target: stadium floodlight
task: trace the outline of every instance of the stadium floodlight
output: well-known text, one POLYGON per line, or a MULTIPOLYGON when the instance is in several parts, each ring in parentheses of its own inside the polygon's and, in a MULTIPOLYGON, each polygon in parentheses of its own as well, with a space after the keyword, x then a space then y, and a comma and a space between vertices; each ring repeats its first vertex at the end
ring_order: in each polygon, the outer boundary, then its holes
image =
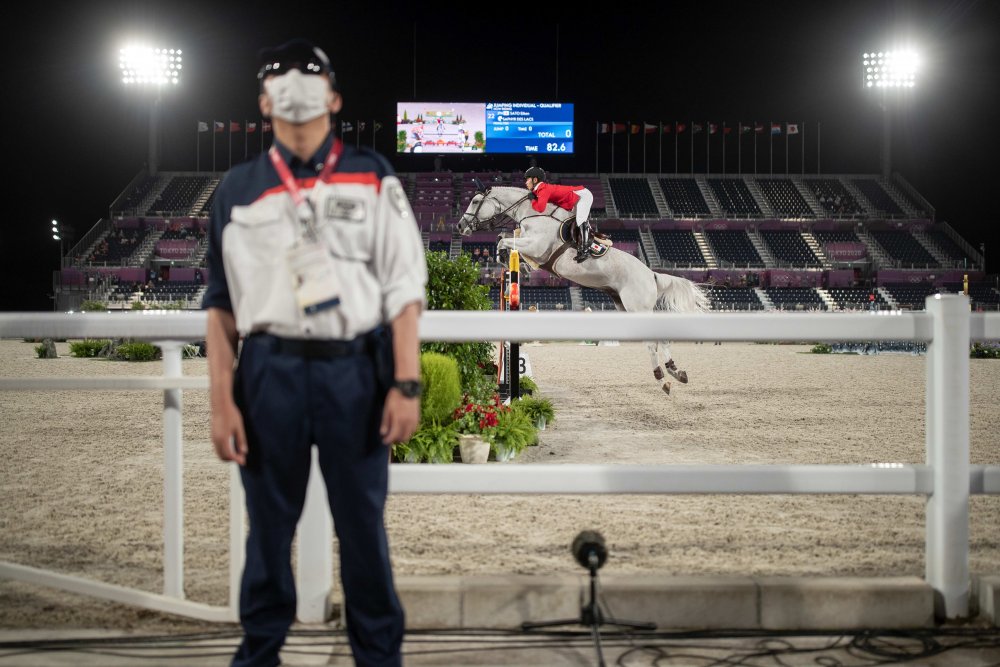
POLYGON ((862 84, 865 89, 876 88, 882 89, 899 88, 913 88, 916 84, 916 74, 920 66, 920 60, 917 54, 912 50, 905 49, 901 50, 878 52, 864 52, 862 58, 862 84))
POLYGON ((119 50, 119 66, 123 84, 128 85, 153 85, 158 86, 179 84, 183 65, 181 49, 171 49, 142 46, 130 46, 119 50))
POLYGON ((127 87, 153 91, 150 104, 148 170, 150 175, 157 174, 160 151, 159 141, 160 111, 160 97, 164 88, 175 87, 180 83, 183 69, 183 53, 181 49, 151 47, 143 45, 132 45, 119 49, 119 66, 121 82, 127 87))
POLYGON ((921 60, 915 51, 908 47, 883 51, 867 51, 862 54, 861 63, 862 88, 866 90, 878 90, 877 101, 882 110, 883 122, 881 149, 881 168, 883 179, 891 180, 891 157, 892 113, 890 107, 902 100, 900 90, 913 89, 916 85, 916 76, 921 64, 921 60))

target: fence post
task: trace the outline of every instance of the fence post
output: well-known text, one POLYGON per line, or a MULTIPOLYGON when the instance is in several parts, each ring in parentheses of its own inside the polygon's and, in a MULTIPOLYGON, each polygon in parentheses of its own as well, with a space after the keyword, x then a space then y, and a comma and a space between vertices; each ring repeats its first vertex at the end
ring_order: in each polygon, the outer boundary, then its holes
MULTIPOLYGON (((163 422, 164 434, 164 524, 163 528, 164 542, 164 595, 180 599, 184 599, 183 575, 184 565, 183 550, 183 447, 182 424, 182 389, 165 389, 163 422)), ((183 343, 175 341, 164 341, 155 343, 162 351, 164 376, 168 378, 182 378, 182 353, 183 343)))
POLYGON ((966 617, 969 612, 969 384, 970 307, 968 298, 962 295, 938 295, 927 297, 925 306, 933 321, 933 338, 928 345, 926 365, 926 463, 932 470, 934 485, 926 505, 926 580, 935 590, 935 614, 944 618, 966 617))
POLYGON ((230 546, 229 571, 229 604, 232 621, 239 621, 239 609, 242 575, 245 561, 246 539, 244 516, 245 497, 238 463, 233 463, 228 466, 230 470, 229 481, 230 490, 229 497, 230 546))

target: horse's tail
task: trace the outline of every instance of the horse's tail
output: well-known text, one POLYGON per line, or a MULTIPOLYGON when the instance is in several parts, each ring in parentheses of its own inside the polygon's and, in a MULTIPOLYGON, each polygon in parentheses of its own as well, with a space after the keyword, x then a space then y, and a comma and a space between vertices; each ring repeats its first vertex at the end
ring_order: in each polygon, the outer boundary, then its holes
POLYGON ((691 281, 684 278, 654 272, 657 285, 658 295, 656 305, 657 309, 679 312, 703 312, 709 310, 710 300, 700 286, 691 281))

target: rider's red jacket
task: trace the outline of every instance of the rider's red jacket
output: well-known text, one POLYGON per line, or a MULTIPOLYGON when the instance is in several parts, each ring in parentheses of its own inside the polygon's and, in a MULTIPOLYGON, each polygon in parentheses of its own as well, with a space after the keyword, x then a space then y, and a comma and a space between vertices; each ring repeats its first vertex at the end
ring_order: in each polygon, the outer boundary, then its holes
POLYGON ((540 213, 544 213, 546 204, 551 201, 554 204, 566 210, 572 210, 579 200, 579 196, 575 192, 586 188, 583 186, 567 186, 550 184, 545 182, 539 182, 534 189, 534 193, 538 198, 532 202, 533 209, 540 213))

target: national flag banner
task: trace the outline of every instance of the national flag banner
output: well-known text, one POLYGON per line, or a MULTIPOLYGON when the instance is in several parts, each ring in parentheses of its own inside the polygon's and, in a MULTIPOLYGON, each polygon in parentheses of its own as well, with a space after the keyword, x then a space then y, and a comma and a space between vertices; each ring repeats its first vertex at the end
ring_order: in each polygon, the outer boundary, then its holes
POLYGON ((745 125, 740 122, 739 125, 739 130, 741 134, 745 134, 750 132, 754 128, 750 125, 745 125))
POLYGON ((611 125, 608 123, 599 123, 599 133, 602 134, 607 134, 611 129, 611 125))
POLYGON ((755 133, 759 134, 763 133, 764 129, 764 125, 760 123, 755 123, 754 128, 755 133))
POLYGON ((255 122, 246 122, 246 131, 248 134, 253 133, 255 133, 257 128, 257 123, 255 122))
POLYGON ((781 126, 779 123, 772 123, 771 126, 771 135, 779 135, 782 133, 781 126))
POLYGON ((732 132, 733 128, 729 126, 724 124, 723 129, 723 133, 724 135, 728 135, 732 132))
POLYGON ((673 130, 673 123, 663 124, 662 129, 663 133, 670 134, 673 130))
POLYGON ((229 127, 231 133, 236 132, 240 132, 241 130, 241 126, 239 122, 234 121, 230 121, 229 127))
POLYGON ((644 121, 644 130, 646 134, 650 134, 655 132, 658 128, 657 124, 645 123, 644 121))
POLYGON ((718 130, 718 128, 717 124, 713 123, 709 123, 709 134, 716 134, 718 130))
POLYGON ((366 128, 366 122, 364 121, 359 121, 358 126, 359 124, 359 132, 364 132, 366 128))
POLYGON ((631 134, 638 134, 640 129, 640 125, 638 124, 631 124, 631 134))
POLYGON ((272 131, 272 126, 270 121, 266 120, 262 122, 262 133, 271 133, 272 131))
POLYGON ((375 123, 374 121, 374 132, 378 132, 382 129, 382 125, 381 123, 376 121, 375 123))
POLYGON ((786 129, 788 134, 790 135, 799 133, 799 128, 798 124, 787 124, 786 129))
POLYGON ((685 132, 686 128, 687 128, 686 124, 677 122, 675 125, 676 129, 676 133, 679 134, 685 132))
POLYGON ((197 121, 197 131, 200 133, 204 132, 208 132, 209 128, 208 123, 204 121, 197 121))
POLYGON ((214 130, 217 134, 218 133, 224 132, 225 128, 225 123, 220 121, 214 121, 214 130))
POLYGON ((345 121, 341 121, 341 133, 347 133, 353 131, 353 125, 349 122, 345 121))
POLYGON ((698 133, 702 131, 703 130, 703 126, 701 124, 697 123, 692 123, 692 132, 694 133, 698 133))

